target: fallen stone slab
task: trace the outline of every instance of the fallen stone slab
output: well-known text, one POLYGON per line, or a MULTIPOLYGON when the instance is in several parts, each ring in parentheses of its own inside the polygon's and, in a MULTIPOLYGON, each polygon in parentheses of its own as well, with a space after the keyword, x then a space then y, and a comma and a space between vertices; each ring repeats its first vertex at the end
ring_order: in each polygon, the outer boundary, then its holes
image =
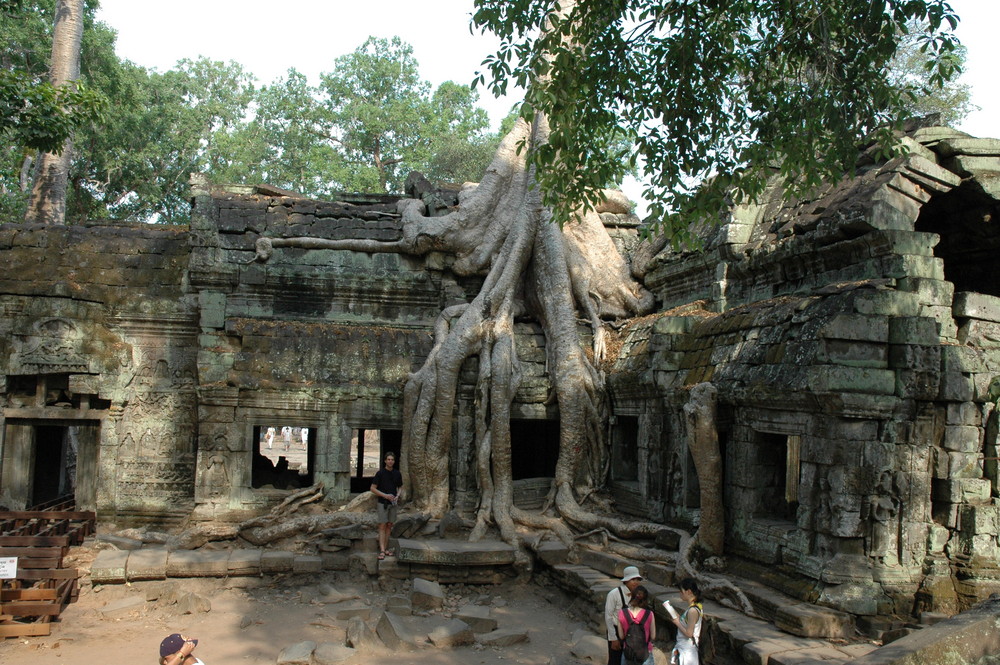
POLYGON ((135 610, 139 610, 144 607, 146 602, 144 598, 140 597, 132 597, 110 602, 99 610, 103 617, 108 618, 123 615, 135 610))
POLYGON ((371 618, 372 608, 364 602, 350 602, 339 605, 335 608, 334 615, 337 620, 348 620, 354 617, 359 617, 366 621, 371 618))
POLYGON ((126 582, 126 569, 129 552, 116 550, 103 550, 98 553, 91 566, 90 575, 93 584, 120 584, 126 582))
POLYGON ((356 652, 355 649, 339 644, 327 643, 322 643, 317 646, 312 655, 314 665, 328 665, 346 660, 354 656, 356 652))
POLYGON ((366 575, 373 576, 378 573, 378 561, 376 552, 352 552, 348 558, 348 570, 354 575, 366 575))
POLYGON ((228 574, 231 576, 255 576, 261 574, 261 568, 262 550, 250 549, 234 550, 230 553, 228 564, 228 574))
POLYGON ((321 552, 322 566, 324 570, 328 570, 345 571, 349 570, 349 563, 351 554, 350 549, 338 552, 321 552))
POLYGON ((570 652, 578 658, 596 663, 606 663, 608 658, 608 647, 606 638, 603 638, 583 630, 579 630, 572 634, 570 652))
POLYGON ((491 566, 513 564, 515 555, 515 549, 507 543, 500 541, 480 541, 474 542, 460 541, 417 540, 401 538, 398 542, 398 555, 401 562, 413 564, 430 564, 442 566, 491 566))
POLYGON ((529 641, 529 637, 527 631, 523 630, 501 629, 496 630, 477 636, 477 641, 486 646, 506 647, 512 645, 529 641))
POLYGON ((854 625, 852 617, 848 614, 827 608, 804 604, 779 607, 775 613, 775 626, 782 630, 802 637, 825 638, 844 638, 851 637, 854 633, 854 625))
POLYGON ((445 599, 445 595, 441 585, 436 582, 417 577, 419 578, 414 578, 410 595, 411 606, 414 608, 425 609, 439 609, 443 607, 445 599))
POLYGON ((829 663, 833 665, 851 660, 849 656, 831 647, 819 647, 810 649, 786 651, 773 655, 770 660, 770 665, 812 665, 816 663, 829 663))
POLYGON ((474 633, 487 633, 497 629, 497 621, 490 616, 490 608, 486 606, 472 605, 465 605, 458 610, 454 615, 455 618, 464 622, 471 628, 474 633))
POLYGON ((225 577, 228 573, 228 567, 229 551, 199 551, 177 550, 169 553, 166 570, 167 577, 225 577))
POLYGON ((318 573, 323 571, 323 561, 322 557, 313 555, 299 555, 294 557, 292 564, 292 572, 300 574, 311 573, 318 573))
POLYGON ((401 595, 393 595, 386 599, 385 610, 401 616, 407 616, 412 615, 412 607, 408 597, 401 595))
POLYGON ((110 534, 96 534, 96 541, 110 544, 120 550, 133 551, 142 548, 144 544, 142 540, 110 534))
POLYGON ((161 580, 166 578, 168 551, 164 548, 149 548, 132 551, 129 555, 126 567, 126 574, 128 581, 161 580))
POLYGON ((376 634, 387 647, 394 650, 413 647, 424 643, 426 639, 426 633, 421 634, 416 632, 400 617, 389 612, 384 612, 377 623, 376 634))
POLYGON ((981 661, 985 656, 1000 653, 1000 598, 985 601, 967 611, 941 622, 918 631, 853 660, 851 665, 925 665, 929 663, 975 663, 981 661))
POLYGON ((471 644, 475 642, 475 638, 472 629, 465 622, 458 619, 452 619, 444 625, 435 628, 428 632, 428 638, 433 645, 440 648, 448 648, 471 644))
POLYGON ((559 541, 545 540, 540 543, 535 551, 539 558, 545 563, 550 566, 566 563, 569 554, 569 550, 564 544, 559 541))
POLYGON ((303 641, 284 648, 279 654, 277 658, 277 665, 312 665, 312 656, 317 646, 315 642, 309 641, 303 641))
POLYGON ((261 556, 261 573, 268 574, 290 572, 295 556, 293 553, 284 551, 264 551, 261 556))
POLYGON ((359 653, 377 653, 384 650, 384 644, 372 629, 359 617, 353 617, 348 623, 346 637, 346 645, 353 648, 359 653))
POLYGON ((192 592, 186 592, 177 600, 177 611, 182 614, 191 614, 206 613, 211 611, 211 603, 208 598, 192 592))

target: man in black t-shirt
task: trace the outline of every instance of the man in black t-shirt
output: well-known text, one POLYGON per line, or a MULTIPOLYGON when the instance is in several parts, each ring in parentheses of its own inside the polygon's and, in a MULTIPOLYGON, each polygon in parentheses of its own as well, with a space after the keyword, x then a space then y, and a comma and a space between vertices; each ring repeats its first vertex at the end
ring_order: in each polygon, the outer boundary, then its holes
POLYGON ((403 480, 400 471, 394 468, 395 464, 395 455, 392 451, 385 455, 384 468, 378 471, 375 476, 370 490, 377 496, 378 526, 379 559, 394 555, 393 551, 388 549, 388 543, 392 528, 396 519, 398 496, 403 480))

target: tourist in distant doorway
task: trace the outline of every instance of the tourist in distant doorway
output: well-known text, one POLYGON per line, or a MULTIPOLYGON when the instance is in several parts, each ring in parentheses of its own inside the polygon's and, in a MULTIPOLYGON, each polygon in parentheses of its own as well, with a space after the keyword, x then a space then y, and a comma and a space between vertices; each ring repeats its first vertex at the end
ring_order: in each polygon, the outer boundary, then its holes
POLYGON ((399 491, 404 483, 399 469, 395 469, 395 456, 394 452, 388 452, 384 459, 384 468, 375 473, 371 490, 377 497, 379 559, 394 555, 394 551, 388 548, 389 539, 393 525, 396 519, 399 491))
POLYGON ((198 644, 198 640, 189 638, 178 633, 174 633, 161 640, 159 665, 204 665, 203 661, 192 655, 193 651, 198 644))
POLYGON ((308 429, 303 427, 304 428, 300 428, 300 436, 302 447, 305 448, 307 447, 308 439, 308 429))
POLYGON ((605 604, 605 618, 608 646, 608 658, 607 665, 620 665, 622 657, 622 647, 618 633, 619 611, 628 606, 633 590, 640 585, 643 579, 637 567, 629 566, 624 569, 621 584, 608 592, 605 604))
POLYGON ((618 621, 619 625, 619 634, 622 640, 622 665, 654 665, 654 658, 652 648, 652 643, 656 636, 655 621, 652 611, 647 608, 649 594, 647 589, 641 585, 637 585, 632 591, 628 606, 619 611, 618 621), (631 623, 638 626, 644 641, 638 645, 640 656, 630 659, 630 653, 628 636, 631 623))
POLYGON ((285 425, 281 431, 283 440, 284 450, 287 451, 290 449, 292 433, 292 427, 285 425))
POLYGON ((677 629, 677 640, 671 654, 670 663, 674 665, 699 665, 698 647, 700 640, 703 614, 700 591, 696 581, 692 578, 684 578, 679 585, 682 600, 690 606, 679 616, 669 602, 665 600, 664 605, 677 629))
POLYGON ((268 427, 265 434, 265 441, 268 449, 272 449, 273 444, 275 436, 275 431, 274 427, 268 427))

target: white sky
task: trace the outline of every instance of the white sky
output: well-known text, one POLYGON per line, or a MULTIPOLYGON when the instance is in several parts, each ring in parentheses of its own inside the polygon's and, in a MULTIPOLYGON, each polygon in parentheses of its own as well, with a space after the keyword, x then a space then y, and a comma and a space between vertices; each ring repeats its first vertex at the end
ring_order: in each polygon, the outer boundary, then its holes
MULTIPOLYGON (((318 83, 319 72, 329 71, 335 57, 352 51, 370 35, 387 38, 397 35, 412 45, 422 76, 436 86, 447 80, 469 83, 484 58, 494 51, 497 41, 490 35, 472 34, 469 29, 473 0, 433 0, 425 3, 406 0, 174 0, 166 4, 127 0, 101 0, 100 19, 118 31, 117 49, 119 56, 165 72, 179 60, 203 55, 215 60, 239 62, 263 84, 270 83, 293 67, 307 75, 312 83, 318 83)), ((957 34, 968 50, 967 69, 961 80, 972 86, 973 103, 982 109, 970 115, 960 128, 976 137, 1000 136, 1000 86, 996 70, 1000 67, 1000 0, 950 0, 961 19, 957 34)), ((483 89, 480 98, 495 128, 518 97, 496 100, 483 89)), ((625 189, 630 198, 638 199, 642 190, 634 185, 625 189)))

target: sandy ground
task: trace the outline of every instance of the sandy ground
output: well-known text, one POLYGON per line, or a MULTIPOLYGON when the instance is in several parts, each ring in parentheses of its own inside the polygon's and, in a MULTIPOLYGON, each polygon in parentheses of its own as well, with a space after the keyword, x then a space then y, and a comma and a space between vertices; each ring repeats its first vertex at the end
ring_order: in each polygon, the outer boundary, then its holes
MULTIPOLYGON (((355 593, 375 608, 382 607, 388 594, 375 581, 350 579, 348 573, 327 573, 311 576, 273 576, 261 578, 187 579, 94 587, 84 578, 78 601, 68 606, 48 637, 8 638, 0 644, 0 663, 7 665, 37 665, 117 662, 156 664, 160 640, 174 631, 200 639, 195 654, 207 665, 274 664, 282 648, 303 640, 344 644, 347 622, 334 618, 337 605, 319 602, 321 583, 331 584, 340 592, 355 593), (105 616, 101 609, 110 603, 131 597, 168 596, 178 590, 196 592, 210 599, 212 608, 208 613, 180 614, 177 606, 164 599, 146 602, 144 606, 115 616, 105 616)), ((589 610, 560 592, 534 584, 521 585, 510 582, 497 586, 445 585, 448 602, 444 611, 470 603, 491 604, 491 615, 502 628, 527 630, 530 642, 500 649, 476 645, 447 650, 430 647, 392 654, 358 653, 343 662, 349 665, 382 665, 387 662, 423 665, 517 663, 537 665, 582 663, 570 654, 570 639, 575 630, 585 627, 582 612, 589 610)), ((409 592, 408 580, 390 593, 409 592)))

